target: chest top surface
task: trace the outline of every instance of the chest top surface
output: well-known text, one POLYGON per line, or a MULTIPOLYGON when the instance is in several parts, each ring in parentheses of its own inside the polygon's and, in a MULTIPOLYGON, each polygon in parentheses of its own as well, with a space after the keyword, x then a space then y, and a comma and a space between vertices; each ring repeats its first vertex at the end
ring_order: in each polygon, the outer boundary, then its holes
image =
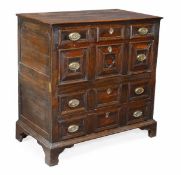
POLYGON ((135 12, 128 11, 117 9, 112 9, 110 10, 97 10, 79 11, 75 11, 57 12, 37 13, 27 13, 17 14, 17 16, 18 16, 39 21, 40 22, 52 25, 55 24, 59 24, 82 23, 93 22, 97 22, 124 21, 134 20, 151 19, 161 19, 161 17, 144 14, 135 12))

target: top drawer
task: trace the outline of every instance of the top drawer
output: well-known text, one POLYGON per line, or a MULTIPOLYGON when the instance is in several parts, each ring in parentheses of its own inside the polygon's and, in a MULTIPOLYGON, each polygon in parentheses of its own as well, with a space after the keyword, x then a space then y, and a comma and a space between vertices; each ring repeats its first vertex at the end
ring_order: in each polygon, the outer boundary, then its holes
POLYGON ((92 37, 91 29, 87 27, 83 26, 82 27, 80 26, 81 27, 66 28, 60 29, 59 36, 59 43, 60 45, 65 44, 70 44, 74 43, 73 44, 77 43, 88 42, 93 40, 93 35, 92 37))
POLYGON ((155 25, 153 24, 134 24, 130 26, 130 38, 142 38, 147 37, 154 36, 155 25))
POLYGON ((104 25, 97 27, 97 41, 111 40, 124 39, 125 35, 124 37, 125 33, 125 26, 123 25, 104 25))

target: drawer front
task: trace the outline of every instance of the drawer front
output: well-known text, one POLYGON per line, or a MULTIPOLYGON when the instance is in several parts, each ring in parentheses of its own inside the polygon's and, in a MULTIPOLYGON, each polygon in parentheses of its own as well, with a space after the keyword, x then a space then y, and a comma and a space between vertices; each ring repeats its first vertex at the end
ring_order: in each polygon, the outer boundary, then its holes
POLYGON ((67 94, 60 95, 59 98, 59 110, 60 114, 67 114, 79 112, 83 112, 87 111, 87 94, 84 90, 84 92, 75 92, 67 94))
POLYGON ((117 85, 108 85, 110 86, 99 87, 95 89, 96 91, 96 102, 97 102, 96 106, 99 107, 110 105, 117 104, 119 103, 120 95, 120 87, 117 85))
POLYGON ((89 62, 89 48, 80 48, 80 49, 62 50, 59 51, 59 77, 60 83, 70 83, 70 82, 78 80, 79 81, 83 81, 87 80, 88 76, 89 62))
POLYGON ((131 42, 129 45, 129 74, 140 73, 144 72, 151 71, 153 62, 153 41, 146 41, 144 42, 131 42))
POLYGON ((143 38, 147 37, 154 36, 155 25, 153 24, 134 24, 130 26, 130 38, 143 38))
POLYGON ((150 118, 152 118, 152 107, 151 102, 142 103, 144 102, 142 102, 136 103, 135 102, 130 104, 129 105, 127 109, 127 124, 131 124, 139 122, 146 120, 150 118))
POLYGON ((101 45, 97 46, 96 51, 96 78, 105 77, 113 76, 122 73, 122 64, 124 56, 124 44, 119 44, 115 45, 109 44, 111 45, 101 45))
POLYGON ((106 109, 108 110, 103 110, 99 112, 97 112, 96 116, 95 114, 95 118, 94 121, 95 119, 93 126, 94 124, 94 131, 98 132, 99 131, 112 128, 117 127, 120 125, 120 109, 106 109))
POLYGON ((59 126, 59 131, 61 140, 69 139, 82 136, 85 135, 86 135, 87 131, 87 120, 89 120, 85 117, 87 116, 83 116, 83 117, 76 119, 70 120, 60 121, 59 126))
POLYGON ((151 97, 152 92, 153 88, 153 86, 151 82, 151 80, 140 80, 142 81, 137 81, 129 82, 128 85, 128 97, 130 101, 133 100, 146 99, 146 98, 150 99, 151 97))
POLYGON ((85 27, 81 27, 79 28, 69 28, 61 29, 59 33, 59 41, 60 45, 64 44, 77 43, 87 42, 91 40, 91 38, 90 29, 85 27))
POLYGON ((125 26, 121 25, 109 25, 105 26, 99 26, 97 29, 98 42, 99 41, 112 40, 123 39, 125 36, 124 37, 125 33, 125 26))

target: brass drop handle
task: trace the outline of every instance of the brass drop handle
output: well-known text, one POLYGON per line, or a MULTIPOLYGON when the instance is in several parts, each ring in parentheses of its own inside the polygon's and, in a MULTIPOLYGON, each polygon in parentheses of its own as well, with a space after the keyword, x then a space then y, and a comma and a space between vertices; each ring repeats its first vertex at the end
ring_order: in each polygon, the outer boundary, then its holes
POLYGON ((76 41, 80 39, 81 37, 81 35, 79 33, 75 32, 69 34, 69 39, 72 41, 76 41))
POLYGON ((134 112, 133 115, 135 118, 138 118, 142 116, 143 114, 144 113, 140 110, 138 110, 134 112))
POLYGON ((68 65, 69 69, 69 70, 77 72, 76 71, 80 68, 80 64, 77 62, 72 62, 68 65))
POLYGON ((114 33, 114 29, 111 27, 109 30, 109 34, 112 35, 114 33))
POLYGON ((148 28, 144 27, 140 28, 139 27, 138 31, 140 35, 144 35, 148 34, 148 28))
POLYGON ((80 103, 81 102, 77 99, 73 99, 69 101, 68 104, 69 107, 73 108, 77 107, 80 103))
POLYGON ((112 89, 110 88, 109 87, 106 91, 109 96, 112 92, 112 89))
POLYGON ((74 133, 74 132, 78 131, 79 127, 78 125, 70 125, 68 128, 68 132, 70 133, 74 133))
POLYGON ((142 61, 146 60, 146 55, 144 54, 138 54, 137 56, 137 60, 141 62, 144 62, 142 61))
POLYGON ((137 87, 136 89, 135 87, 135 93, 138 95, 142 95, 140 94, 144 93, 144 88, 142 87, 137 87))

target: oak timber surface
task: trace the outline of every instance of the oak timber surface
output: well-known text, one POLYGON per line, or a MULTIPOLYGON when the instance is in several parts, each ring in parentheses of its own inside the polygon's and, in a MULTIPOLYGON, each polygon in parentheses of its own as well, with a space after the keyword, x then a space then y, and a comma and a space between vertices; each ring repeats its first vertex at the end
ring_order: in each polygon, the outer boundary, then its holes
POLYGON ((25 137, 29 135, 35 138, 42 147, 45 153, 45 162, 51 166, 58 164, 58 159, 59 155, 65 148, 69 148, 77 143, 133 129, 138 128, 147 130, 150 138, 156 136, 157 123, 153 118, 156 67, 157 59, 159 33, 160 17, 125 11, 124 10, 103 10, 68 12, 58 12, 27 14, 18 14, 18 40, 19 52, 18 56, 19 66, 18 76, 19 80, 19 118, 16 124, 16 139, 22 141, 25 137))
POLYGON ((143 14, 141 13, 132 12, 123 10, 116 9, 113 9, 109 10, 97 10, 79 11, 75 11, 57 12, 37 13, 33 13, 19 14, 16 15, 27 18, 36 20, 43 23, 50 24, 62 24, 75 23, 80 22, 78 23, 97 22, 123 21, 130 20, 135 20, 152 19, 161 18, 161 17, 143 14), (80 17, 81 15, 81 19, 80 17))

